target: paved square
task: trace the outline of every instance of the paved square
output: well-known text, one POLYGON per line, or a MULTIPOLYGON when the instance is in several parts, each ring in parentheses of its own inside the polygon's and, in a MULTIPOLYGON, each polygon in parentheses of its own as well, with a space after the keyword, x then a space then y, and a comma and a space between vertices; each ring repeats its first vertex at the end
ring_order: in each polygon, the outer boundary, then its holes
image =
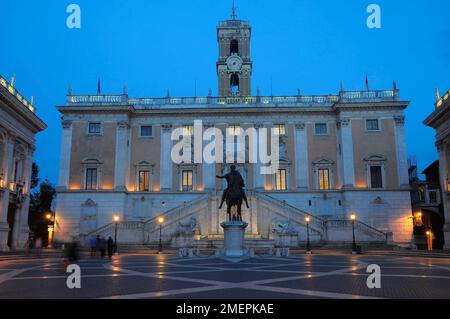
POLYGON ((9 258, 0 257, 0 298, 171 298, 194 299, 210 298, 225 299, 247 299, 252 298, 265 299, 318 298, 450 298, 450 259, 434 258, 366 255, 356 256, 340 254, 318 255, 302 255, 285 258, 270 258, 258 257, 235 263, 213 257, 195 258, 183 258, 168 254, 158 255, 147 253, 140 254, 125 254, 115 257, 111 260, 86 257, 77 264, 81 267, 81 289, 69 289, 66 285, 67 276, 62 259, 53 257, 44 257, 39 258, 20 256, 9 258), (381 268, 381 289, 368 289, 366 282, 369 275, 366 271, 369 264, 378 264, 381 268))

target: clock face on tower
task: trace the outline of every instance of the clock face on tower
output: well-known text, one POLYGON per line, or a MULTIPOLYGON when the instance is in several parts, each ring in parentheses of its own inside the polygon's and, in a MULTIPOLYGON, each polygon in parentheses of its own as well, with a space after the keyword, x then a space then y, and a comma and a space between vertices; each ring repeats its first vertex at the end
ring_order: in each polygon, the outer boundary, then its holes
POLYGON ((243 63, 241 58, 239 56, 235 55, 228 57, 226 64, 227 63, 228 70, 231 71, 235 72, 236 71, 240 71, 243 63))

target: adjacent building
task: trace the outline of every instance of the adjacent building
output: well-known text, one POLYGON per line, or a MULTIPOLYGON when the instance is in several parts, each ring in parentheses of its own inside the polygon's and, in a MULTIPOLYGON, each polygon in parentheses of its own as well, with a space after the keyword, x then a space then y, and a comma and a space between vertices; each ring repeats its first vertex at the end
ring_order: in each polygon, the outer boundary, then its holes
POLYGON ((46 125, 36 116, 33 103, 26 100, 17 90, 14 86, 14 78, 9 83, 0 75, 0 251, 23 249, 25 243, 29 235, 28 218, 31 169, 35 147, 35 134, 46 129, 46 125))
POLYGON ((445 248, 450 249, 450 90, 436 101, 434 112, 424 121, 424 124, 433 128, 436 130, 436 145, 439 156, 439 169, 440 183, 442 191, 442 200, 444 209, 445 217, 444 233, 445 239, 445 248))
MULTIPOLYGON (((202 120, 203 132, 212 127, 236 135, 232 143, 224 141, 227 147, 248 151, 248 146, 239 142, 240 128, 272 129, 279 138, 279 168, 271 175, 261 175, 261 162, 254 163, 247 160, 235 164, 245 180, 251 209, 244 208, 243 217, 249 224, 246 237, 256 239, 269 239, 281 233, 290 233, 294 238, 294 244, 306 240, 305 216, 314 215, 310 227, 313 240, 325 242, 351 242, 351 222, 348 216, 354 211, 357 216, 356 228, 358 240, 369 242, 394 242, 400 245, 409 245, 412 237, 411 207, 403 111, 410 103, 401 99, 396 87, 387 90, 341 91, 335 94, 316 96, 295 95, 289 96, 264 96, 258 91, 252 96, 251 79, 253 65, 250 51, 251 27, 249 22, 238 20, 234 10, 231 19, 220 22, 217 28, 219 55, 217 62, 218 96, 189 97, 133 98, 125 92, 115 95, 76 95, 69 91, 66 104, 56 107, 62 113, 62 138, 56 214, 56 239, 63 241, 73 237, 84 238, 97 234, 108 236, 114 232, 113 215, 120 218, 119 230, 121 242, 148 243, 157 240, 159 233, 158 216, 164 216, 163 235, 166 241, 185 233, 195 233, 197 241, 222 237, 220 222, 225 219, 225 210, 217 209, 225 183, 214 176, 226 173, 231 163, 186 162, 174 163, 170 156, 175 143, 171 138, 173 130, 181 127, 184 136, 194 136, 194 120, 202 120)), ((204 146, 207 142, 201 140, 196 142, 204 146)))
POLYGON ((436 161, 429 165, 421 174, 425 176, 425 180, 418 179, 418 171, 416 161, 413 161, 410 166, 411 201, 414 220, 414 232, 415 244, 418 249, 442 249, 444 244, 444 235, 443 230, 444 220, 444 211, 442 201, 442 194, 439 175, 439 161, 436 161), (430 236, 432 240, 432 247, 428 247, 428 237, 430 236))

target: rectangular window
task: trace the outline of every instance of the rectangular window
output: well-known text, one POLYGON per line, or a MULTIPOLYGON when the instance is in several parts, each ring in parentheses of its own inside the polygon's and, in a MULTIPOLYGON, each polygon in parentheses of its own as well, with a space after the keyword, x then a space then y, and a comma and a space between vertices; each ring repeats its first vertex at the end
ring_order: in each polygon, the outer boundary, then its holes
POLYGON ((276 124, 274 127, 275 134, 278 135, 283 136, 281 135, 286 135, 286 128, 284 124, 276 124))
POLYGON ((430 191, 429 193, 430 203, 437 203, 437 192, 435 191, 430 191))
POLYGON ((240 134, 241 130, 239 125, 230 125, 228 128, 228 134, 232 136, 240 136, 240 134))
POLYGON ((378 119, 369 119, 367 120, 366 121, 366 130, 369 131, 379 131, 379 123, 378 119))
POLYGON ((280 169, 276 172, 275 179, 276 181, 275 185, 275 189, 281 191, 287 190, 287 184, 286 173, 286 169, 280 169))
POLYGON ((97 189, 97 168, 87 168, 86 171, 86 184, 85 186, 86 190, 93 190, 97 189))
POLYGON ((315 134, 318 135, 326 135, 328 134, 327 125, 326 123, 316 123, 315 126, 315 134))
POLYGON ((141 170, 143 171, 139 171, 139 191, 142 192, 148 192, 150 189, 149 175, 149 171, 147 170, 141 170))
POLYGON ((91 134, 101 134, 101 123, 95 122, 97 123, 89 123, 88 129, 88 133, 91 134))
POLYGON ((371 188, 383 188, 382 174, 382 170, 381 166, 371 166, 370 168, 371 184, 371 188))
POLYGON ((152 137, 153 133, 153 127, 151 126, 141 126, 140 129, 140 136, 143 137, 152 137))
POLYGON ((191 170, 183 170, 182 173, 182 191, 185 192, 192 192, 193 190, 193 171, 191 170))
POLYGON ((318 170, 319 186, 319 190, 329 190, 330 188, 329 173, 329 169, 327 168, 321 168, 318 170))
POLYGON ((193 136, 194 132, 194 127, 191 125, 184 125, 183 128, 183 136, 189 137, 187 136, 193 136))

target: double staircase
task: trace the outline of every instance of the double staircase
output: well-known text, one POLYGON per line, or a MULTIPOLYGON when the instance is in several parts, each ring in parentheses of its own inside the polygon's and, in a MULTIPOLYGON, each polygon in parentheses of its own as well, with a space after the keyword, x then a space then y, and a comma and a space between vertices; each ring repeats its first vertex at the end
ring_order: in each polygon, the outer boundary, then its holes
MULTIPOLYGON (((309 232, 311 241, 321 245, 347 243, 352 241, 352 221, 341 219, 328 220, 311 214, 265 193, 256 192, 248 195, 254 205, 259 224, 265 223, 265 229, 258 229, 259 234, 246 234, 246 244, 250 247, 266 247, 274 245, 274 235, 270 223, 274 220, 282 221, 289 232, 295 230, 298 234, 298 239, 300 243, 305 241, 307 223, 305 218, 309 217, 309 232)), ((171 244, 172 236, 183 223, 195 218, 200 223, 199 217, 211 214, 211 206, 217 204, 213 195, 205 194, 191 201, 168 210, 161 215, 142 221, 123 221, 116 225, 112 223, 105 225, 86 235, 80 237, 80 241, 86 244, 91 237, 98 235, 105 238, 114 237, 116 230, 118 235, 118 241, 121 246, 132 247, 157 247, 161 228, 163 235, 163 240, 165 245, 171 244), (158 224, 158 217, 164 217, 164 223, 158 224)), ((380 231, 360 221, 355 221, 354 226, 358 243, 376 243, 382 245, 387 243, 387 234, 380 231)), ((199 231, 193 238, 193 246, 202 249, 217 248, 223 246, 223 235, 212 235, 199 231)))

